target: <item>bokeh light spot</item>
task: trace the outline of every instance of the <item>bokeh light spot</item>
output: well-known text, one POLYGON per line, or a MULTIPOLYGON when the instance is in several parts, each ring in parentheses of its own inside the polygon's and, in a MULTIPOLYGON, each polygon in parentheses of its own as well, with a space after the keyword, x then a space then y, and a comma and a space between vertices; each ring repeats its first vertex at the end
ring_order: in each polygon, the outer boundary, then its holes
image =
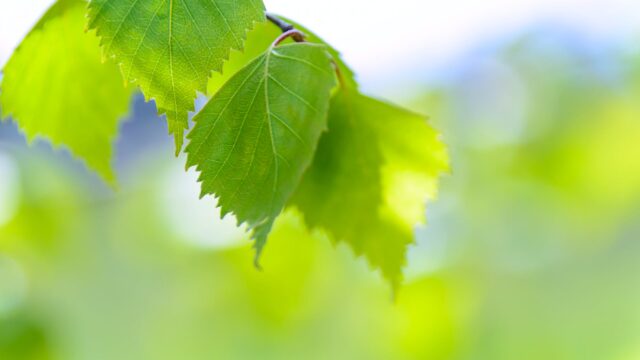
POLYGON ((208 249, 222 249, 250 244, 248 243, 244 229, 236 226, 236 219, 230 215, 220 220, 220 212, 216 205, 216 200, 210 197, 199 200, 200 186, 197 180, 198 174, 192 169, 185 173, 178 160, 178 166, 172 166, 167 172, 161 186, 159 195, 162 211, 166 221, 175 232, 179 239, 196 247, 208 249))

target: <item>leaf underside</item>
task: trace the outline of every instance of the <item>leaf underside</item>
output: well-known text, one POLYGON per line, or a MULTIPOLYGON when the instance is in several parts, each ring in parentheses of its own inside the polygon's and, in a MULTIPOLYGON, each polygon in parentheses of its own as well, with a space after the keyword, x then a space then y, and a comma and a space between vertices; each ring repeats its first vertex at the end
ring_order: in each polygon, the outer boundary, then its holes
POLYGON ((30 141, 37 136, 47 137, 54 145, 65 145, 75 155, 83 159, 90 168, 96 171, 108 182, 114 182, 114 176, 111 168, 112 142, 117 133, 119 119, 127 112, 130 99, 131 91, 124 88, 119 80, 119 73, 115 64, 102 64, 98 40, 94 33, 84 33, 85 19, 85 1, 65 0, 55 4, 22 42, 5 67, 0 96, 0 105, 6 115, 11 115, 30 141))
POLYGON ((448 170, 448 161, 444 146, 439 140, 436 133, 421 116, 365 96, 351 90, 341 90, 332 98, 328 122, 329 130, 321 139, 312 165, 306 173, 291 203, 300 209, 309 227, 325 229, 336 241, 348 243, 356 254, 365 256, 373 267, 380 270, 396 289, 400 283, 408 245, 413 242, 413 226, 424 221, 425 201, 434 196, 437 179, 441 173, 448 170))
POLYGON ((198 92, 205 93, 208 79, 212 71, 220 71, 224 60, 228 57, 231 49, 242 49, 247 30, 253 27, 255 22, 264 21, 264 6, 261 0, 91 0, 89 7, 89 28, 96 28, 105 55, 116 59, 126 82, 137 82, 148 101, 153 98, 160 114, 166 114, 170 133, 175 136, 176 154, 182 149, 184 132, 188 127, 188 113, 194 109, 194 100, 198 92))
POLYGON ((239 223, 246 223, 253 232, 258 257, 262 250, 275 219, 280 213, 312 160, 321 134, 326 128, 326 120, 331 90, 335 83, 335 78, 327 51, 325 46, 313 44, 287 44, 268 50, 231 78, 194 119, 196 125, 188 136, 190 142, 186 149, 187 155, 187 167, 195 166, 200 173, 202 196, 212 194, 216 196, 223 215, 234 213, 239 223))

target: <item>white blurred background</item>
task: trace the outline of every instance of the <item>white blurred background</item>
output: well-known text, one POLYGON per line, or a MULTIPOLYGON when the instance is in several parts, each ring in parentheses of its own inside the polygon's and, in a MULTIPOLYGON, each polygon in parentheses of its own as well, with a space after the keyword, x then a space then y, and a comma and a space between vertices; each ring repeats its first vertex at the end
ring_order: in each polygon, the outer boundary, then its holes
MULTIPOLYGON (((329 0, 318 1, 289 0, 264 0, 268 10, 297 20, 318 33, 342 52, 347 60, 357 72, 365 89, 379 88, 392 83, 402 82, 405 87, 413 81, 422 81, 415 78, 415 69, 426 76, 435 72, 483 40, 497 38, 506 34, 517 34, 519 30, 539 24, 550 23, 568 26, 590 36, 601 38, 627 39, 640 30, 640 2, 636 0, 439 0, 329 0)), ((17 44, 53 0, 0 0, 0 64, 4 64, 17 44)))

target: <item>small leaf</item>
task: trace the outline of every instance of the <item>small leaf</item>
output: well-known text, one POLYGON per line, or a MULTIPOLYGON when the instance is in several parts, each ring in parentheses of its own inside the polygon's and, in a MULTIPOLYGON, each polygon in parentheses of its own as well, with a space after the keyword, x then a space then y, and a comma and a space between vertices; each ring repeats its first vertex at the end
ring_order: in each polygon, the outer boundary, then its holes
POLYGON ((205 93, 208 79, 212 71, 220 71, 224 60, 228 57, 230 49, 242 49, 246 31, 256 22, 264 20, 264 7, 261 0, 235 0, 231 1, 213 0, 92 0, 89 6, 90 28, 97 28, 105 54, 116 59, 127 82, 138 82, 147 100, 154 99, 160 114, 166 114, 170 133, 175 136, 176 154, 181 151, 184 133, 188 126, 188 112, 193 110, 196 91, 205 93))
MULTIPOLYGON (((254 59, 266 51, 271 45, 276 38, 282 34, 281 29, 269 22, 265 22, 256 25, 254 29, 247 34, 247 39, 243 51, 232 51, 228 61, 224 63, 223 71, 219 73, 213 73, 208 84, 208 94, 215 94, 230 78, 254 59)), ((333 57, 341 73, 345 84, 351 88, 356 89, 358 88, 353 71, 342 60, 339 52, 325 43, 324 41, 312 32, 291 20, 281 17, 284 20, 303 32, 306 36, 306 41, 312 43, 322 44, 327 46, 328 51, 333 57)), ((290 38, 284 44, 293 42, 290 38)))
POLYGON ((274 221, 299 183, 301 177, 313 158, 320 135, 326 128, 326 120, 331 90, 336 82, 328 53, 325 46, 312 44, 289 44, 270 49, 241 70, 217 93, 194 119, 196 125, 188 137, 191 141, 186 150, 188 156, 187 167, 196 166, 201 173, 202 195, 213 194, 217 196, 223 215, 231 212, 235 214, 239 223, 247 223, 256 241, 257 257, 261 252, 274 221))
POLYGON ((424 220, 426 200, 434 196, 439 175, 448 169, 448 161, 445 147, 439 140, 436 132, 429 126, 424 118, 394 106, 369 98, 351 90, 341 90, 332 98, 329 115, 329 131, 321 138, 313 164, 305 174, 302 182, 291 203, 300 209, 308 225, 313 228, 324 228, 336 241, 348 243, 357 255, 364 255, 374 268, 380 269, 395 289, 400 284, 408 244, 413 243, 413 227, 424 220))
POLYGON ((110 165, 112 156, 112 141, 117 133, 119 120, 127 111, 132 91, 123 88, 116 65, 102 63, 98 40, 94 33, 84 33, 85 14, 85 2, 77 0, 63 0, 53 5, 19 46, 5 67, 0 96, 0 105, 6 115, 11 115, 30 141, 37 136, 43 136, 51 140, 54 145, 66 145, 73 154, 85 160, 88 166, 96 171, 109 182, 114 182, 114 176, 110 165))
POLYGON ((328 51, 334 60, 342 79, 341 85, 343 88, 358 89, 358 85, 356 80, 356 76, 352 69, 345 63, 340 52, 325 41, 319 36, 307 28, 292 20, 285 17, 279 16, 280 18, 293 25, 297 29, 301 31, 306 35, 305 40, 312 43, 317 43, 326 45, 328 47, 328 51))

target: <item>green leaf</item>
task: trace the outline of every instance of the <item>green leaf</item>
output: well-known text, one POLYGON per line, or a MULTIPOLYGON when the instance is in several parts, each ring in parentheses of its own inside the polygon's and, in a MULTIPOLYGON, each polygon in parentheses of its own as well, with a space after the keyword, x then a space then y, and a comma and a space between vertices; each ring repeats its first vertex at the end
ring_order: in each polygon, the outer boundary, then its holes
POLYGON ((5 67, 0 96, 0 105, 6 115, 11 115, 30 141, 37 136, 47 137, 55 145, 65 145, 75 155, 83 159, 89 167, 95 170, 109 182, 114 182, 114 176, 110 165, 112 156, 112 142, 117 133, 119 119, 127 112, 131 91, 124 88, 119 78, 118 69, 114 64, 102 64, 98 38, 94 34, 84 32, 86 4, 82 1, 63 0, 55 4, 22 42, 5 67))
POLYGON ((160 114, 166 114, 170 133, 175 136, 176 154, 182 149, 184 132, 188 127, 188 112, 193 110, 196 92, 205 92, 211 71, 220 71, 231 49, 242 49, 246 32, 256 22, 265 20, 262 0, 92 0, 89 6, 90 28, 96 28, 106 55, 115 58, 120 65, 123 76, 127 82, 137 82, 148 100, 154 99, 160 114))
POLYGON ((57 18, 65 14, 65 12, 78 6, 85 6, 87 1, 81 0, 58 0, 53 4, 30 31, 27 36, 36 31, 41 30, 44 26, 49 20, 57 18))
POLYGON ((449 169, 445 147, 423 117, 391 105, 367 97, 350 90, 341 90, 332 97, 329 115, 329 131, 321 138, 313 164, 305 174, 302 182, 291 202, 301 210, 308 225, 313 228, 324 228, 336 241, 349 243, 357 255, 364 255, 373 267, 380 269, 395 289, 400 284, 408 244, 412 244, 414 226, 424 221, 426 199, 434 197, 439 174, 449 169))
POLYGON ((201 173, 202 195, 216 194, 223 216, 230 212, 234 213, 240 223, 247 223, 256 240, 257 258, 261 252, 274 221, 299 183, 301 177, 313 158, 320 135, 326 128, 326 120, 331 90, 336 82, 328 53, 325 46, 312 44, 288 44, 270 49, 236 74, 209 102, 194 119, 195 125, 188 137, 191 141, 186 150, 188 156, 187 167, 196 166, 201 173))
MULTIPOLYGON (((232 51, 228 61, 224 63, 223 71, 218 73, 213 73, 208 84, 208 94, 214 94, 232 77, 254 59, 266 51, 277 37, 281 35, 282 31, 276 26, 269 22, 265 22, 256 25, 254 29, 247 34, 247 39, 245 43, 245 47, 243 51, 232 51)), ((293 25, 304 33, 308 42, 326 45, 329 52, 339 68, 344 80, 344 84, 354 89, 358 88, 353 71, 342 60, 339 52, 325 43, 321 38, 309 30, 291 20, 281 17, 285 21, 293 25)), ((293 43, 290 38, 283 43, 293 43)))

